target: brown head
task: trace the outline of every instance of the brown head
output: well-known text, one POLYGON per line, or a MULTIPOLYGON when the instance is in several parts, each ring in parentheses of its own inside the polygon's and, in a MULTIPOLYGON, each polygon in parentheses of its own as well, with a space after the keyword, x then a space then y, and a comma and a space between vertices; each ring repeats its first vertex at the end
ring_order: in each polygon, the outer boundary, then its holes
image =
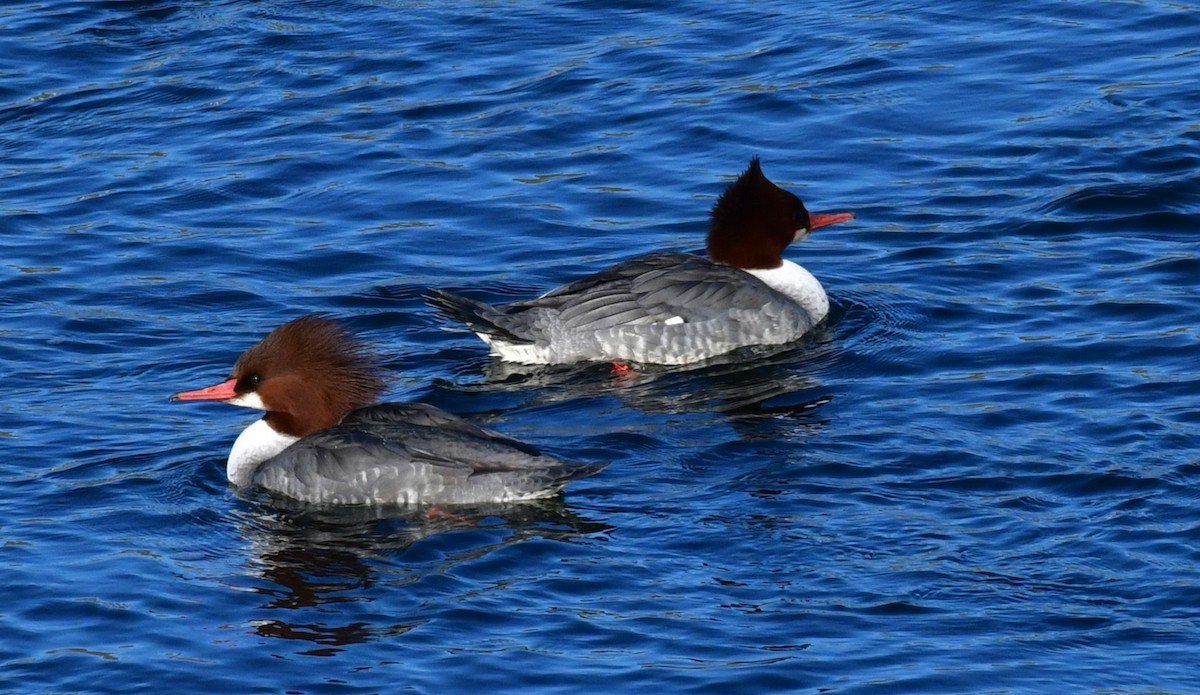
POLYGON ((707 241, 708 255, 714 262, 746 269, 774 269, 781 264, 783 252, 790 243, 806 237, 812 230, 854 218, 853 213, 810 213, 797 196, 777 186, 763 174, 758 157, 753 157, 749 166, 724 192, 713 207, 707 241))
POLYGON ((281 325, 240 356, 226 381, 208 388, 173 394, 171 400, 215 400, 266 410, 265 420, 278 432, 303 437, 336 424, 352 410, 375 403, 386 387, 376 357, 335 320, 318 315, 306 315, 281 325))

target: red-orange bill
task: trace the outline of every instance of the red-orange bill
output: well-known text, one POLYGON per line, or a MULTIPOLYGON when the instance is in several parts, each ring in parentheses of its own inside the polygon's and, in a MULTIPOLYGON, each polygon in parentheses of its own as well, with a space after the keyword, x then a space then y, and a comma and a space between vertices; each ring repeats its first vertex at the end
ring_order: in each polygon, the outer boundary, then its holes
POLYGON ((842 222, 854 219, 855 215, 851 212, 841 212, 839 213, 810 213, 810 231, 842 222))
POLYGON ((235 389, 236 379, 230 378, 224 382, 205 388, 175 393, 170 397, 169 401, 222 401, 231 399, 237 396, 235 389))

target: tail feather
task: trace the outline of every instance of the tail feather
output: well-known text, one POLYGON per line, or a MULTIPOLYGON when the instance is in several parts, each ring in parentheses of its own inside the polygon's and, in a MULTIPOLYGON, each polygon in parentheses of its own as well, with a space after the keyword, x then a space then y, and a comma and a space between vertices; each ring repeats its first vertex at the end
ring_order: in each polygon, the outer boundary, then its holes
POLYGON ((548 492, 556 492, 564 487, 570 482, 577 479, 592 476, 596 474, 606 467, 607 463, 590 463, 586 464, 573 462, 563 462, 563 465, 556 467, 545 472, 548 478, 540 482, 539 487, 548 492))
POLYGON ((515 343, 531 343, 531 339, 514 334, 511 329, 512 319, 502 311, 491 305, 464 297, 448 291, 439 289, 430 289, 423 296, 426 303, 438 310, 445 317, 465 324, 471 331, 515 343))

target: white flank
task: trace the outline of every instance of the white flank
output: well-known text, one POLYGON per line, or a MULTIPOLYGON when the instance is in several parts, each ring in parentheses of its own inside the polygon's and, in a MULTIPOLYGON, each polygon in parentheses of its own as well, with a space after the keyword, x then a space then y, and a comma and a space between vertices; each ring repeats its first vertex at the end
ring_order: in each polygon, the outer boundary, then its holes
POLYGON ((550 350, 545 346, 541 346, 526 344, 512 344, 478 332, 477 335, 491 347, 491 352, 504 360, 514 362, 526 364, 547 364, 551 362, 550 350))

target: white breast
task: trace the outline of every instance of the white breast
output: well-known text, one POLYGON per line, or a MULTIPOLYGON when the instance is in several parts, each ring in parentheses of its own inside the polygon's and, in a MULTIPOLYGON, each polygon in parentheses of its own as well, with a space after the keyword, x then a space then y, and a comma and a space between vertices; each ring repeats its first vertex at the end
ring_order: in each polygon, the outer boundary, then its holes
POLYGON ((812 318, 814 324, 821 321, 829 312, 829 302, 827 294, 818 280, 811 273, 801 266, 789 260, 783 260, 781 266, 771 269, 752 269, 745 271, 761 279, 767 285, 791 298, 806 310, 812 318))
POLYGON ((251 484, 254 472, 261 463, 273 457, 298 440, 299 438, 277 432, 263 419, 259 419, 246 428, 239 436, 232 447, 227 463, 227 477, 235 486, 244 487, 251 484))

